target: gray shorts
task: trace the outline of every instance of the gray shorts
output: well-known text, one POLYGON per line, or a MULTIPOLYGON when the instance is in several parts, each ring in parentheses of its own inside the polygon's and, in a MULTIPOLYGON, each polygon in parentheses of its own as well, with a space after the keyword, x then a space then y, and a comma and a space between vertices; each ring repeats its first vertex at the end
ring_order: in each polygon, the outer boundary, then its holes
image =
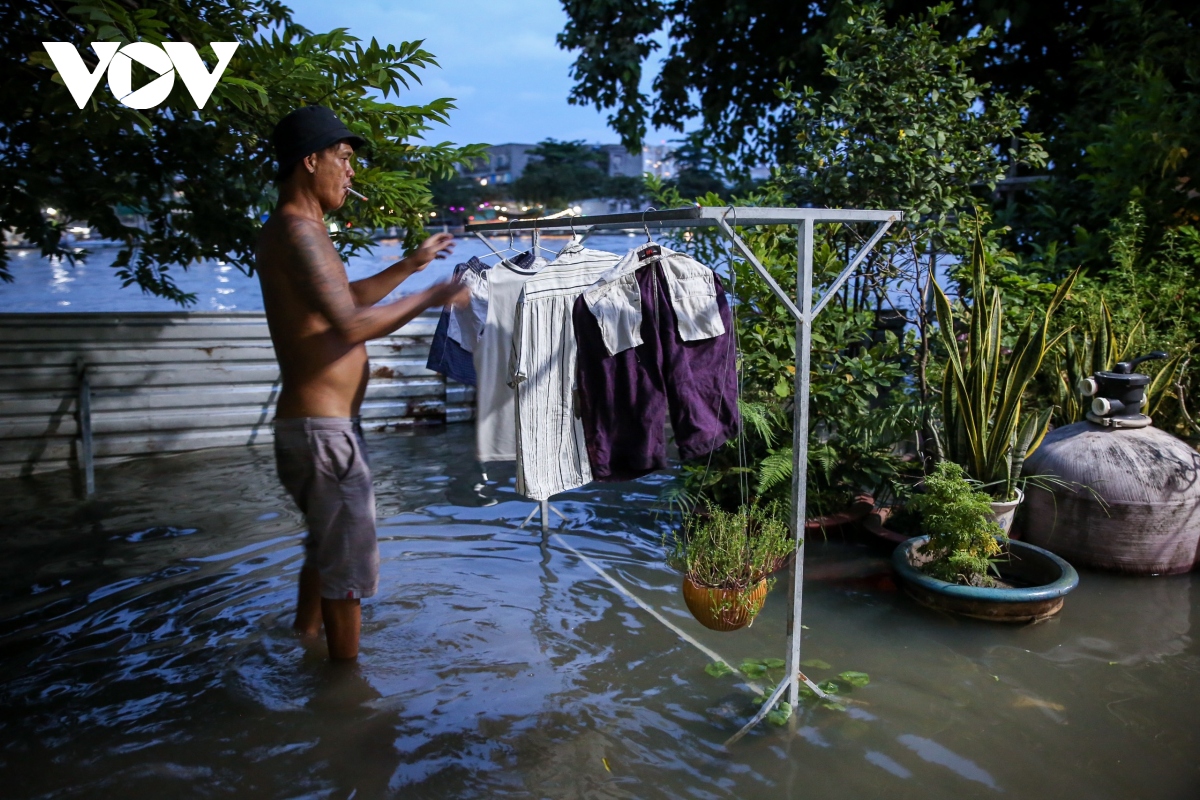
POLYGON ((294 418, 274 420, 276 462, 280 480, 305 515, 309 531, 305 544, 307 565, 315 566, 321 578, 321 597, 329 599, 356 599, 373 596, 377 590, 380 559, 375 528, 375 500, 369 463, 360 423, 356 418, 294 418))

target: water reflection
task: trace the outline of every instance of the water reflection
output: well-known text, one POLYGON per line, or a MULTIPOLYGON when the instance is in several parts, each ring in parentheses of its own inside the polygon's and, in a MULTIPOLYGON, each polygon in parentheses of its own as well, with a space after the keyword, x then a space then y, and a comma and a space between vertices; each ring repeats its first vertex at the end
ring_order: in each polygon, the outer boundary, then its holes
POLYGON ((1054 662, 1068 663, 1079 660, 1090 660, 1130 667, 1162 660, 1185 653, 1191 644, 1190 621, 1194 604, 1192 597, 1193 578, 1185 576, 1161 576, 1152 580, 1115 576, 1104 576, 1104 602, 1094 609, 1094 614, 1083 625, 1079 634, 1043 652, 1042 656, 1054 662))
POLYGON ((100 470, 98 502, 79 503, 66 474, 0 483, 7 514, 0 542, 0 704, 18 713, 1 716, 0 775, 19 797, 232 796, 327 797, 868 797, 959 798, 1003 792, 1013 797, 1183 797, 1196 785, 1199 656, 1190 636, 1194 578, 1133 579, 1087 574, 1060 618, 1042 625, 1002 629, 941 616, 910 602, 888 582, 886 555, 847 540, 810 541, 804 656, 829 664, 807 668, 820 681, 850 668, 870 673, 871 684, 850 694, 847 712, 806 704, 783 729, 765 725, 727 752, 721 744, 754 710, 752 691, 736 676, 715 680, 703 671, 708 658, 664 627, 561 544, 576 548, 665 618, 731 662, 783 654, 786 587, 777 585, 755 626, 730 636, 702 630, 689 616, 678 594, 679 577, 663 564, 662 523, 649 511, 664 477, 624 485, 587 487, 555 500, 569 523, 551 535, 515 528, 534 506, 514 493, 511 472, 493 471, 485 482, 473 462, 470 426, 371 437, 379 498, 383 592, 365 605, 362 656, 358 665, 339 670, 294 638, 288 627, 302 551, 299 516, 276 483, 269 447, 212 451, 100 470))

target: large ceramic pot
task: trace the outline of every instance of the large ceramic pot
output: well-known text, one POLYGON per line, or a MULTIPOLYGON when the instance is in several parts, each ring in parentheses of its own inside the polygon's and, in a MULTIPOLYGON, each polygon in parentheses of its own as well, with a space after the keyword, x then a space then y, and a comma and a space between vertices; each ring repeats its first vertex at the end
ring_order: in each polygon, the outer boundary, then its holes
POLYGON ((1056 476, 1064 483, 1045 487, 1030 484, 1029 499, 1022 516, 1025 540, 1051 550, 1079 565, 1137 574, 1178 574, 1200 567, 1200 453, 1175 436, 1155 428, 1112 429, 1087 421, 1052 430, 1023 466, 1027 474, 1056 476))
POLYGON ((925 560, 923 550, 929 536, 911 538, 897 547, 893 554, 893 566, 907 593, 924 606, 983 620, 1020 623, 1037 621, 1052 616, 1061 610, 1066 595, 1078 585, 1078 574, 1072 566, 1049 551, 1020 541, 1010 541, 1008 545, 1009 557, 997 563, 1001 580, 1014 588, 984 588, 946 582, 929 576, 918 569, 925 560))
POLYGON ((744 592, 706 587, 695 583, 686 575, 683 582, 683 593, 686 604, 695 618, 706 627, 718 631, 732 631, 744 627, 752 621, 764 604, 768 588, 765 578, 744 592))

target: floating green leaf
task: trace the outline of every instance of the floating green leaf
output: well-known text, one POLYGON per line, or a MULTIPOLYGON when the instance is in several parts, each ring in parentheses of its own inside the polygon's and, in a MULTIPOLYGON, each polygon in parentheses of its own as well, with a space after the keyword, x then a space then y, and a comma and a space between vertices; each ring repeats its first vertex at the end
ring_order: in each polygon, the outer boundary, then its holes
POLYGON ((836 711, 846 711, 846 706, 838 702, 834 701, 827 701, 820 704, 825 708, 836 711))
POLYGON ((767 666, 760 661, 753 659, 745 659, 740 667, 740 671, 749 678, 753 679, 763 677, 767 671, 767 666))
POLYGON ((830 679, 819 684, 818 685, 821 690, 827 694, 835 694, 839 693, 839 685, 830 679))
POLYGON ((762 662, 765 667, 769 669, 781 669, 785 666, 785 662, 783 659, 773 658, 763 659, 762 662))
POLYGON ((868 674, 856 671, 844 671, 837 676, 838 680, 846 682, 855 687, 859 687, 866 686, 870 681, 868 674))
POLYGON ((831 665, 827 662, 821 659, 813 658, 815 659, 808 659, 800 662, 801 666, 818 669, 830 669, 831 665))
POLYGON ((717 661, 709 664, 705 667, 705 672, 712 677, 716 678, 720 678, 733 673, 733 669, 723 661, 717 661))
POLYGON ((769 723, 779 726, 784 725, 790 717, 792 713, 792 707, 787 701, 781 701, 776 708, 767 714, 766 718, 769 723))

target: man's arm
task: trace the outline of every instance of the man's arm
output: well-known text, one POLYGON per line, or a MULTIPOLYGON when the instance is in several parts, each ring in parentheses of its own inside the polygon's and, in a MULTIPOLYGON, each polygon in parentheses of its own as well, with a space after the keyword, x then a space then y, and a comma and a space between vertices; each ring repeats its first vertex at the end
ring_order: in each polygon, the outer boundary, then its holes
POLYGON ((299 288, 348 344, 356 344, 387 335, 414 318, 427 308, 466 300, 466 287, 442 282, 422 291, 383 305, 363 304, 358 301, 345 274, 344 267, 321 223, 293 217, 287 224, 287 239, 290 246, 293 273, 299 288))
POLYGON ((428 238, 415 250, 406 257, 373 276, 355 281, 349 284, 356 303, 361 306, 369 306, 377 303, 389 294, 401 283, 414 273, 423 270, 433 259, 443 259, 453 251, 453 234, 441 233, 428 238))

